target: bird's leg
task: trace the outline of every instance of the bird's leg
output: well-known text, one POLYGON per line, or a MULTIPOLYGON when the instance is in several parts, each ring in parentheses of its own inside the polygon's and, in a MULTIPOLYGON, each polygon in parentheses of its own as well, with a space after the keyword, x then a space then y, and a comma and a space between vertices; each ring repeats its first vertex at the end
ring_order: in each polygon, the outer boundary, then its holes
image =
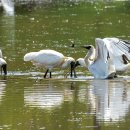
POLYGON ((44 75, 44 78, 46 78, 47 74, 49 70, 50 69, 47 69, 44 75))
POLYGON ((52 75, 50 70, 50 78, 52 78, 52 75))
POLYGON ((2 74, 2 66, 1 68, 1 76, 2 74))
POLYGON ((73 75, 72 70, 71 68, 70 77, 72 78, 73 75))
MULTIPOLYGON (((70 63, 71 67, 70 76, 72 79, 73 73, 73 71, 75 71, 74 67, 75 69, 75 62, 73 61, 70 63)), ((75 75, 75 72, 74 73, 75 75)))
POLYGON ((76 72, 74 68, 74 77, 77 78, 76 72))

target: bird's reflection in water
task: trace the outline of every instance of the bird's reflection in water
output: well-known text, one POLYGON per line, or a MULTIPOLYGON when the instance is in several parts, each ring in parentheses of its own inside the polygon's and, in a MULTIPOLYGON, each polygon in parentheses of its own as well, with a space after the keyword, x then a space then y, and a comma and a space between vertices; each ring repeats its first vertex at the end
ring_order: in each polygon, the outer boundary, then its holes
POLYGON ((2 98, 4 94, 6 85, 4 81, 0 81, 0 103, 1 105, 2 98))
POLYGON ((91 82, 91 88, 89 93, 90 95, 92 107, 95 108, 96 112, 96 120, 100 121, 109 122, 114 122, 123 120, 128 112, 130 103, 130 95, 127 93, 130 93, 130 89, 126 86, 128 84, 124 81, 120 81, 102 80, 95 80, 91 82))
POLYGON ((36 107, 50 109, 56 107, 60 107, 61 104, 65 101, 72 101, 73 99, 73 93, 72 95, 74 87, 73 86, 74 84, 70 82, 69 84, 67 83, 66 87, 64 87, 65 85, 62 86, 62 84, 60 87, 56 85, 52 82, 50 82, 48 83, 43 85, 43 84, 34 85, 34 86, 30 88, 26 87, 24 90, 24 99, 25 105, 27 105, 31 107, 36 107))

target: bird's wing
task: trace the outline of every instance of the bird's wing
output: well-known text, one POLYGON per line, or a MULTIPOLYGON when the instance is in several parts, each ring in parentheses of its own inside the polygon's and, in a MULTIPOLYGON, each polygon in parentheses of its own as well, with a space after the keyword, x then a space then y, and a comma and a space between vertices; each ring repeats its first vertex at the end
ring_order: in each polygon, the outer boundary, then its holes
POLYGON ((104 38, 103 40, 107 47, 110 53, 112 53, 112 55, 116 57, 121 57, 119 56, 125 55, 128 59, 129 61, 130 59, 130 42, 116 38, 104 38))
POLYGON ((103 40, 99 38, 97 38, 95 39, 96 47, 96 57, 97 61, 99 59, 101 59, 106 62, 107 61, 108 53, 106 46, 107 45, 105 45, 103 40))
POLYGON ((0 66, 4 65, 2 64, 7 64, 5 60, 2 58, 0 58, 0 66))
POLYGON ((51 50, 41 50, 43 51, 39 51, 35 59, 35 61, 46 66, 46 65, 51 66, 55 66, 61 63, 61 61, 62 63, 64 59, 64 55, 58 52, 51 50))
POLYGON ((117 73, 119 71, 121 71, 126 70, 126 66, 128 65, 130 58, 130 43, 126 41, 116 38, 104 38, 103 40, 106 46, 107 46, 107 50, 110 52, 108 53, 113 57, 113 61, 115 65, 117 73))
POLYGON ((95 78, 109 78, 107 77, 111 76, 111 74, 115 73, 115 67, 113 61, 111 56, 110 58, 109 51, 107 49, 106 45, 105 45, 103 40, 98 38, 97 37, 95 41, 96 43, 96 60, 88 67, 89 71, 93 74, 95 78))

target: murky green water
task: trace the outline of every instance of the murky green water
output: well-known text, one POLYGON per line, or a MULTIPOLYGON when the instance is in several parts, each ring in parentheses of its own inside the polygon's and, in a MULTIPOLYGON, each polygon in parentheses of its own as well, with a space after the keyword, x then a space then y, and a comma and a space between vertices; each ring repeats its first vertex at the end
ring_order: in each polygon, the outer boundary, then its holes
POLYGON ((118 37, 118 38, 130 40, 130 2, 97 2, 95 3, 82 3, 59 5, 50 4, 43 6, 32 5, 16 6, 16 11, 14 16, 7 16, 1 9, 0 16, 0 48, 2 49, 4 57, 8 64, 8 75, 6 79, 2 76, 0 76, 0 129, 5 130, 73 130, 124 130, 122 129, 129 130, 130 118, 130 81, 129 72, 118 78, 113 80, 94 80, 90 73, 83 68, 77 68, 78 79, 64 78, 64 71, 57 69, 54 70, 52 79, 43 79, 44 70, 35 68, 32 64, 23 61, 23 57, 27 52, 50 48, 61 52, 65 55, 74 57, 76 59, 80 57, 84 57, 87 51, 76 48, 70 48, 71 43, 78 45, 94 43, 94 39, 97 37, 118 37))

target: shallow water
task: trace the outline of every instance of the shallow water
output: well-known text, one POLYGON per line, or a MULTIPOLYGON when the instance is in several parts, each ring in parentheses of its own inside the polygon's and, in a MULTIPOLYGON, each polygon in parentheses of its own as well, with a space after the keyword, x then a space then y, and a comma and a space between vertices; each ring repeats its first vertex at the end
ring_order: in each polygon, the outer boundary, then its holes
POLYGON ((2 49, 3 55, 8 64, 8 76, 6 77, 0 76, 0 129, 4 130, 8 129, 13 130, 58 130, 62 129, 67 130, 101 130, 99 129, 108 130, 106 129, 115 130, 129 129, 130 119, 130 80, 129 71, 115 79, 111 80, 95 80, 91 74, 84 68, 79 67, 76 69, 78 78, 70 78, 67 70, 54 69, 52 75, 52 79, 43 79, 44 71, 46 70, 36 68, 30 63, 23 61, 23 57, 27 52, 50 48, 60 51, 65 55, 74 57, 76 59, 80 57, 84 57, 86 53, 86 50, 80 50, 78 47, 74 48, 70 48, 70 44, 74 43, 78 46, 79 45, 94 43, 94 39, 97 37, 118 37, 118 38, 130 40, 130 13, 129 2, 99 2, 93 3, 89 3, 64 4, 57 5, 50 4, 41 6, 35 5, 15 6, 15 14, 12 16, 7 15, 4 11, 0 10, 0 48, 2 49))
POLYGON ((75 130, 83 129, 81 130, 88 129, 114 129, 112 130, 119 129, 129 129, 129 120, 130 120, 129 116, 130 96, 130 87, 129 85, 130 77, 125 76, 112 80, 95 80, 91 77, 88 78, 84 77, 80 77, 76 79, 72 79, 68 78, 67 79, 61 78, 43 79, 40 77, 25 76, 19 75, 20 76, 13 75, 15 76, 10 76, 5 80, 0 80, 0 115, 1 113, 0 122, 0 129, 30 129, 32 130, 47 129, 51 130, 56 129, 77 129, 75 130))

